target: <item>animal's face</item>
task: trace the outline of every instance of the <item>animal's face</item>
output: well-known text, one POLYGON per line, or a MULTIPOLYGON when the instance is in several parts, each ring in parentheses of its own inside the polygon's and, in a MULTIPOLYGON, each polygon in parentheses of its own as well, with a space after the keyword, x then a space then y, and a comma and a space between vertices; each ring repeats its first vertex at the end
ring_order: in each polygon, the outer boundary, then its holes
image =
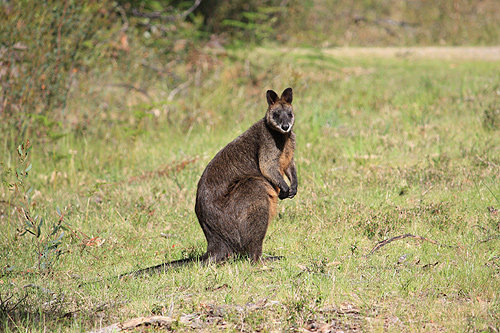
POLYGON ((270 90, 267 91, 267 99, 269 106, 268 110, 266 114, 266 120, 268 124, 273 128, 282 133, 287 133, 291 131, 294 124, 294 116, 293 109, 291 104, 293 96, 291 88, 287 88, 279 99, 278 96, 274 91, 270 90))
POLYGON ((275 103, 270 108, 267 113, 267 123, 277 130, 282 133, 287 133, 291 131, 294 124, 294 116, 292 107, 290 104, 282 103, 275 103))

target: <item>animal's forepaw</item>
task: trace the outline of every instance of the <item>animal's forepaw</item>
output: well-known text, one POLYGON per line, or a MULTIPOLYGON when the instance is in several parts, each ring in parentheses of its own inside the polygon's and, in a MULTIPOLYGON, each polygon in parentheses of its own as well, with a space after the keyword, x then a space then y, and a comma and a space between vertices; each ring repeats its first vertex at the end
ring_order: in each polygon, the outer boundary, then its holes
POLYGON ((278 195, 279 199, 283 200, 284 199, 288 198, 289 196, 289 189, 285 190, 280 190, 279 194, 278 195))

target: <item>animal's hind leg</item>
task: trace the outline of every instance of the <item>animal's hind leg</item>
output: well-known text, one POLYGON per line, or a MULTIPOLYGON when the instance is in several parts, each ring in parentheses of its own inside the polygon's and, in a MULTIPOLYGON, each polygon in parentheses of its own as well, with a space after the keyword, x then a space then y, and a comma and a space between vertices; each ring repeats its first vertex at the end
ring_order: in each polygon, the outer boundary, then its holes
POLYGON ((268 181, 263 178, 254 177, 247 180, 244 185, 240 188, 245 197, 241 202, 245 202, 244 212, 241 216, 240 227, 240 234, 243 252, 247 253, 254 262, 258 261, 262 254, 263 243, 268 226, 276 210, 277 196, 276 190, 270 185, 268 181))
POLYGON ((203 259, 218 262, 236 254, 248 254, 256 262, 262 254, 262 245, 270 219, 272 218, 276 209, 277 199, 277 192, 264 177, 248 177, 236 183, 227 196, 227 200, 222 207, 218 207, 209 201, 201 201, 197 203, 196 212, 207 240, 207 252, 203 259))
POLYGON ((203 258, 204 260, 208 260, 217 263, 224 261, 236 253, 228 246, 227 241, 221 240, 216 236, 215 237, 207 238, 207 251, 203 258))
POLYGON ((207 241, 207 251, 201 259, 216 262, 220 262, 232 256, 238 252, 238 249, 234 247, 234 240, 238 238, 238 229, 234 225, 234 219, 228 219, 228 212, 229 210, 227 206, 221 208, 215 205, 213 201, 202 197, 198 199, 195 208, 197 216, 207 241))
POLYGON ((245 223, 247 227, 244 232, 247 232, 245 248, 245 252, 249 255, 253 262, 257 262, 260 258, 262 254, 263 243, 267 230, 269 222, 269 204, 265 198, 259 200, 259 202, 254 202, 246 217, 245 223))

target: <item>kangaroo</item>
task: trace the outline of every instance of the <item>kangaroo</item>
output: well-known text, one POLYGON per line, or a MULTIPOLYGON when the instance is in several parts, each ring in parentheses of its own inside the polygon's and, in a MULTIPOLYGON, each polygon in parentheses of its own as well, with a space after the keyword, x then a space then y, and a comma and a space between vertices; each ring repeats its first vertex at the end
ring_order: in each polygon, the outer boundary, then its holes
MULTIPOLYGON (((220 262, 236 255, 248 255, 255 263, 261 258, 263 241, 269 224, 276 212, 277 199, 293 198, 296 194, 298 185, 297 173, 294 161, 295 134, 292 130, 295 121, 292 105, 293 93, 291 88, 286 88, 280 98, 273 90, 268 90, 266 94, 268 106, 265 116, 217 153, 207 166, 198 182, 195 207, 196 214, 207 241, 207 251, 200 259, 204 261, 220 262), (284 176, 289 179, 290 185, 285 181, 284 176)), ((165 263, 133 272, 120 275, 119 278, 131 275, 135 276, 164 271, 168 268, 180 266, 197 259, 188 258, 165 263)))
POLYGON ((201 259, 218 262, 237 254, 249 255, 254 262, 259 260, 262 254, 262 246, 269 222, 276 213, 277 199, 293 198, 297 192, 298 181, 294 160, 295 134, 292 130, 295 121, 292 105, 293 93, 291 88, 286 88, 279 99, 274 91, 268 90, 266 95, 268 107, 265 117, 259 120, 246 131, 218 152, 205 169, 198 184, 195 209, 196 214, 207 241, 207 252, 201 259), (290 182, 289 186, 284 178, 285 174, 290 182))

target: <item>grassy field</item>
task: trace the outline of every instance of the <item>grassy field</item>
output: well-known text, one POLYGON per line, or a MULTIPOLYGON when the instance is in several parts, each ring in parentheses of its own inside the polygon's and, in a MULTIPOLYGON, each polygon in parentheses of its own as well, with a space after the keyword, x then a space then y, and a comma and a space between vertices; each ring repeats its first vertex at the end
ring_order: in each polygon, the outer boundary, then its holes
MULTIPOLYGON (((136 318, 157 315, 168 317, 168 328, 175 330, 288 331, 500 331, 500 174, 500 60, 434 59, 401 53, 396 56, 347 55, 314 49, 277 49, 269 47, 246 51, 229 51, 213 57, 216 64, 210 72, 200 72, 180 87, 144 76, 134 78, 139 86, 148 86, 148 94, 110 84, 124 79, 116 73, 99 73, 100 82, 90 75, 79 77, 78 86, 92 87, 84 94, 75 89, 66 110, 80 120, 85 117, 102 118, 102 128, 62 130, 60 137, 29 137, 33 148, 24 166, 33 165, 25 182, 27 190, 32 185, 30 210, 44 218, 40 236, 18 234, 25 223, 16 209, 24 199, 6 186, 0 188, 0 297, 1 331, 90 331, 136 318), (281 91, 290 85, 294 90, 299 190, 295 199, 282 201, 264 243, 264 254, 285 256, 283 260, 255 265, 244 259, 217 265, 194 264, 154 276, 119 280, 111 277, 136 269, 203 253, 206 244, 194 212, 196 185, 203 170, 215 153, 266 113, 265 90, 281 91), (64 236, 54 243, 63 230, 50 231, 63 220, 64 236), (406 235, 382 246, 374 249, 379 242, 406 235), (60 252, 49 251, 55 243, 60 252)), ((0 156, 6 181, 15 182, 13 174, 4 171, 19 164, 16 152, 3 144, 0 156)), ((200 68, 210 67, 212 62, 198 62, 200 68)))

